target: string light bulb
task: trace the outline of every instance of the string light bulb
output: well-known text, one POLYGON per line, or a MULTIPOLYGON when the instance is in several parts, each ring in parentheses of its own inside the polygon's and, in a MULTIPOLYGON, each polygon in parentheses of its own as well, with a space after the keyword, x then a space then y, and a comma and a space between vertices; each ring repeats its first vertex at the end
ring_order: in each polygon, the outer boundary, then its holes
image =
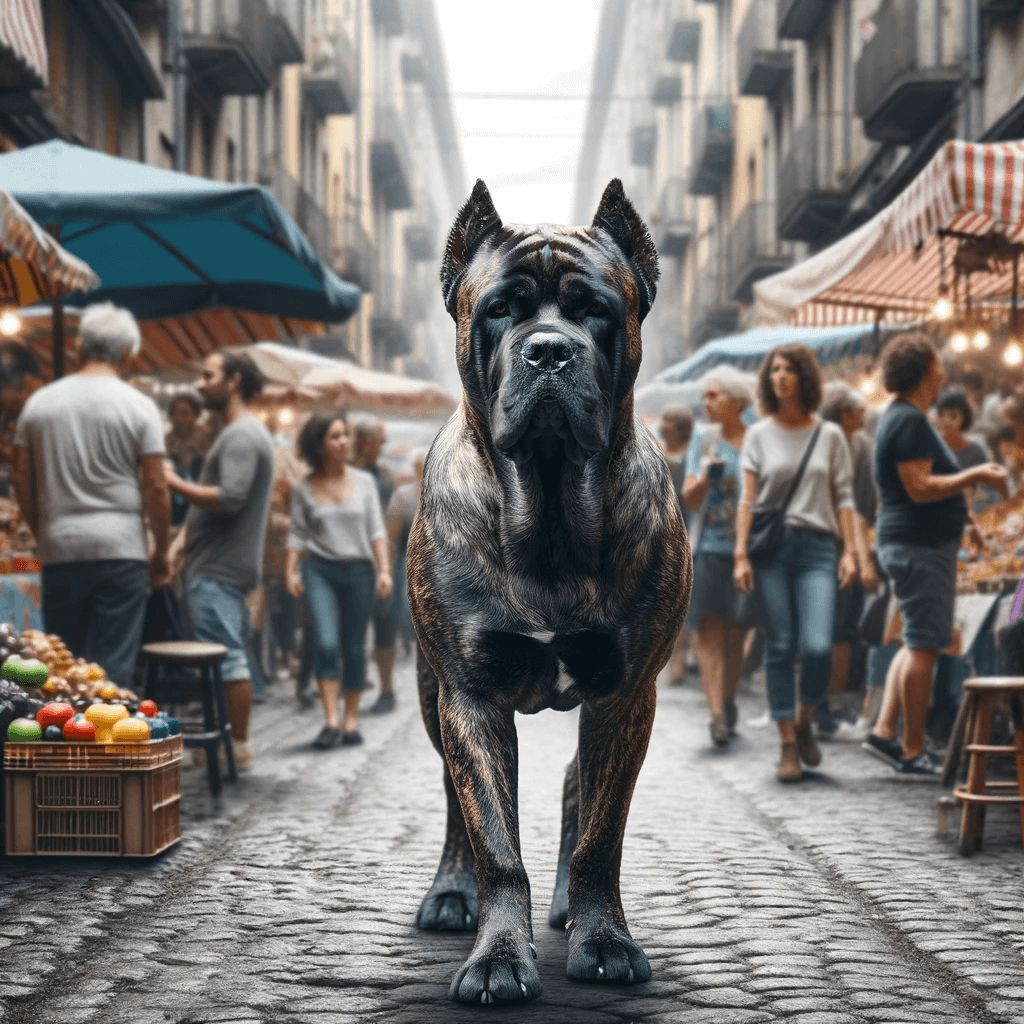
POLYGON ((0 334, 9 337, 16 335, 20 331, 22 324, 21 319, 16 313, 11 310, 5 310, 0 316, 0 334))
POLYGON ((961 354, 967 350, 969 346, 969 341, 965 332, 961 331, 957 331, 952 335, 950 343, 953 353, 961 354))
POLYGON ((932 315, 936 320, 943 321, 949 320, 953 314, 953 306, 949 299, 941 294, 932 307, 932 315))
POLYGON ((1007 366, 1014 367, 1020 366, 1024 359, 1024 349, 1015 341, 1010 341, 1003 350, 1002 359, 1007 366))
POLYGON ((278 416, 278 422, 283 426, 289 426, 294 420, 294 413, 292 409, 288 407, 280 409, 278 416))
POLYGON ((864 379, 861 383, 860 388, 863 394, 869 397, 873 395, 877 389, 877 383, 870 377, 864 379))
POLYGON ((989 345, 990 339, 988 333, 982 329, 978 329, 974 334, 972 338, 972 344, 975 349, 980 351, 986 349, 989 345))

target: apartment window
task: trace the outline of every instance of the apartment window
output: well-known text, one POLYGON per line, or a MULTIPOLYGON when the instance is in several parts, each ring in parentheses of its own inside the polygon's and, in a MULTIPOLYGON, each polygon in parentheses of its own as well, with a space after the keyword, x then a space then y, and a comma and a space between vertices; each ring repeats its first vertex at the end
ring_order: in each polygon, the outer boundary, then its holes
POLYGON ((226 145, 226 178, 228 182, 236 182, 236 147, 233 140, 228 139, 226 145))

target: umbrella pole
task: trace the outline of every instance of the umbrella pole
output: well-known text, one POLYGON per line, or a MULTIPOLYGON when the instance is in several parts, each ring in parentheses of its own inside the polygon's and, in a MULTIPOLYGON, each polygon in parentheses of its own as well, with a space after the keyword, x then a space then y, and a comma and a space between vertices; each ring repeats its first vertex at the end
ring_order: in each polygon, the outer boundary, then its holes
POLYGON ((54 380, 63 377, 65 371, 64 356, 65 352, 64 339, 64 307, 62 290, 58 289, 53 299, 52 312, 52 359, 54 380))

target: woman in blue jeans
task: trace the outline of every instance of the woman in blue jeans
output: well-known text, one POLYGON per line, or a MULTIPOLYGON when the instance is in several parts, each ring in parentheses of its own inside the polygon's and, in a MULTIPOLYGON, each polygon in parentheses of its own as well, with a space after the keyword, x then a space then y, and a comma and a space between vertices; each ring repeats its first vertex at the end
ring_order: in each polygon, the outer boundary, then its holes
POLYGON ((366 683, 366 634, 375 596, 388 597, 393 587, 388 560, 386 532, 374 477, 349 465, 350 436, 343 412, 313 415, 302 429, 296 447, 313 471, 292 489, 290 508, 290 530, 287 540, 286 587, 294 597, 305 591, 310 613, 316 675, 326 721, 313 744, 320 749, 363 743, 358 727, 358 702, 366 683), (344 688, 344 721, 339 729, 338 700, 342 684, 344 688))
POLYGON ((741 594, 755 589, 766 635, 766 676, 770 712, 778 727, 781 743, 778 779, 788 782, 801 778, 801 762, 814 767, 822 758, 811 731, 812 711, 826 699, 832 668, 832 648, 837 585, 848 586, 857 575, 851 457, 843 432, 836 424, 819 421, 815 414, 822 397, 821 372, 811 351, 802 344, 784 344, 770 351, 760 367, 757 388, 759 405, 767 417, 747 429, 741 452, 742 494, 737 513, 734 582, 741 594), (811 439, 815 444, 798 487, 786 509, 784 539, 771 559, 752 565, 747 552, 753 505, 766 509, 781 507, 811 439), (797 700, 795 674, 797 660, 800 664, 800 692, 797 700))

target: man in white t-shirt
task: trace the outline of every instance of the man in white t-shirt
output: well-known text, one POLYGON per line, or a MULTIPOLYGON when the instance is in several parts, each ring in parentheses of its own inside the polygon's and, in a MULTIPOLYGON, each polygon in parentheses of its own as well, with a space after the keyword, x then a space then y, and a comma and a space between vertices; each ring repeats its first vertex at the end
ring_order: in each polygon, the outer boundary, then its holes
POLYGON ((16 427, 14 485, 23 516, 35 535, 42 568, 43 619, 46 630, 59 635, 75 655, 100 664, 115 684, 129 686, 141 639, 148 586, 164 586, 170 577, 167 556, 171 498, 164 474, 164 427, 154 402, 118 378, 140 346, 140 331, 131 313, 108 302, 87 307, 80 320, 79 371, 43 387, 27 400, 16 427), (155 547, 150 555, 144 516, 148 519, 155 547))

